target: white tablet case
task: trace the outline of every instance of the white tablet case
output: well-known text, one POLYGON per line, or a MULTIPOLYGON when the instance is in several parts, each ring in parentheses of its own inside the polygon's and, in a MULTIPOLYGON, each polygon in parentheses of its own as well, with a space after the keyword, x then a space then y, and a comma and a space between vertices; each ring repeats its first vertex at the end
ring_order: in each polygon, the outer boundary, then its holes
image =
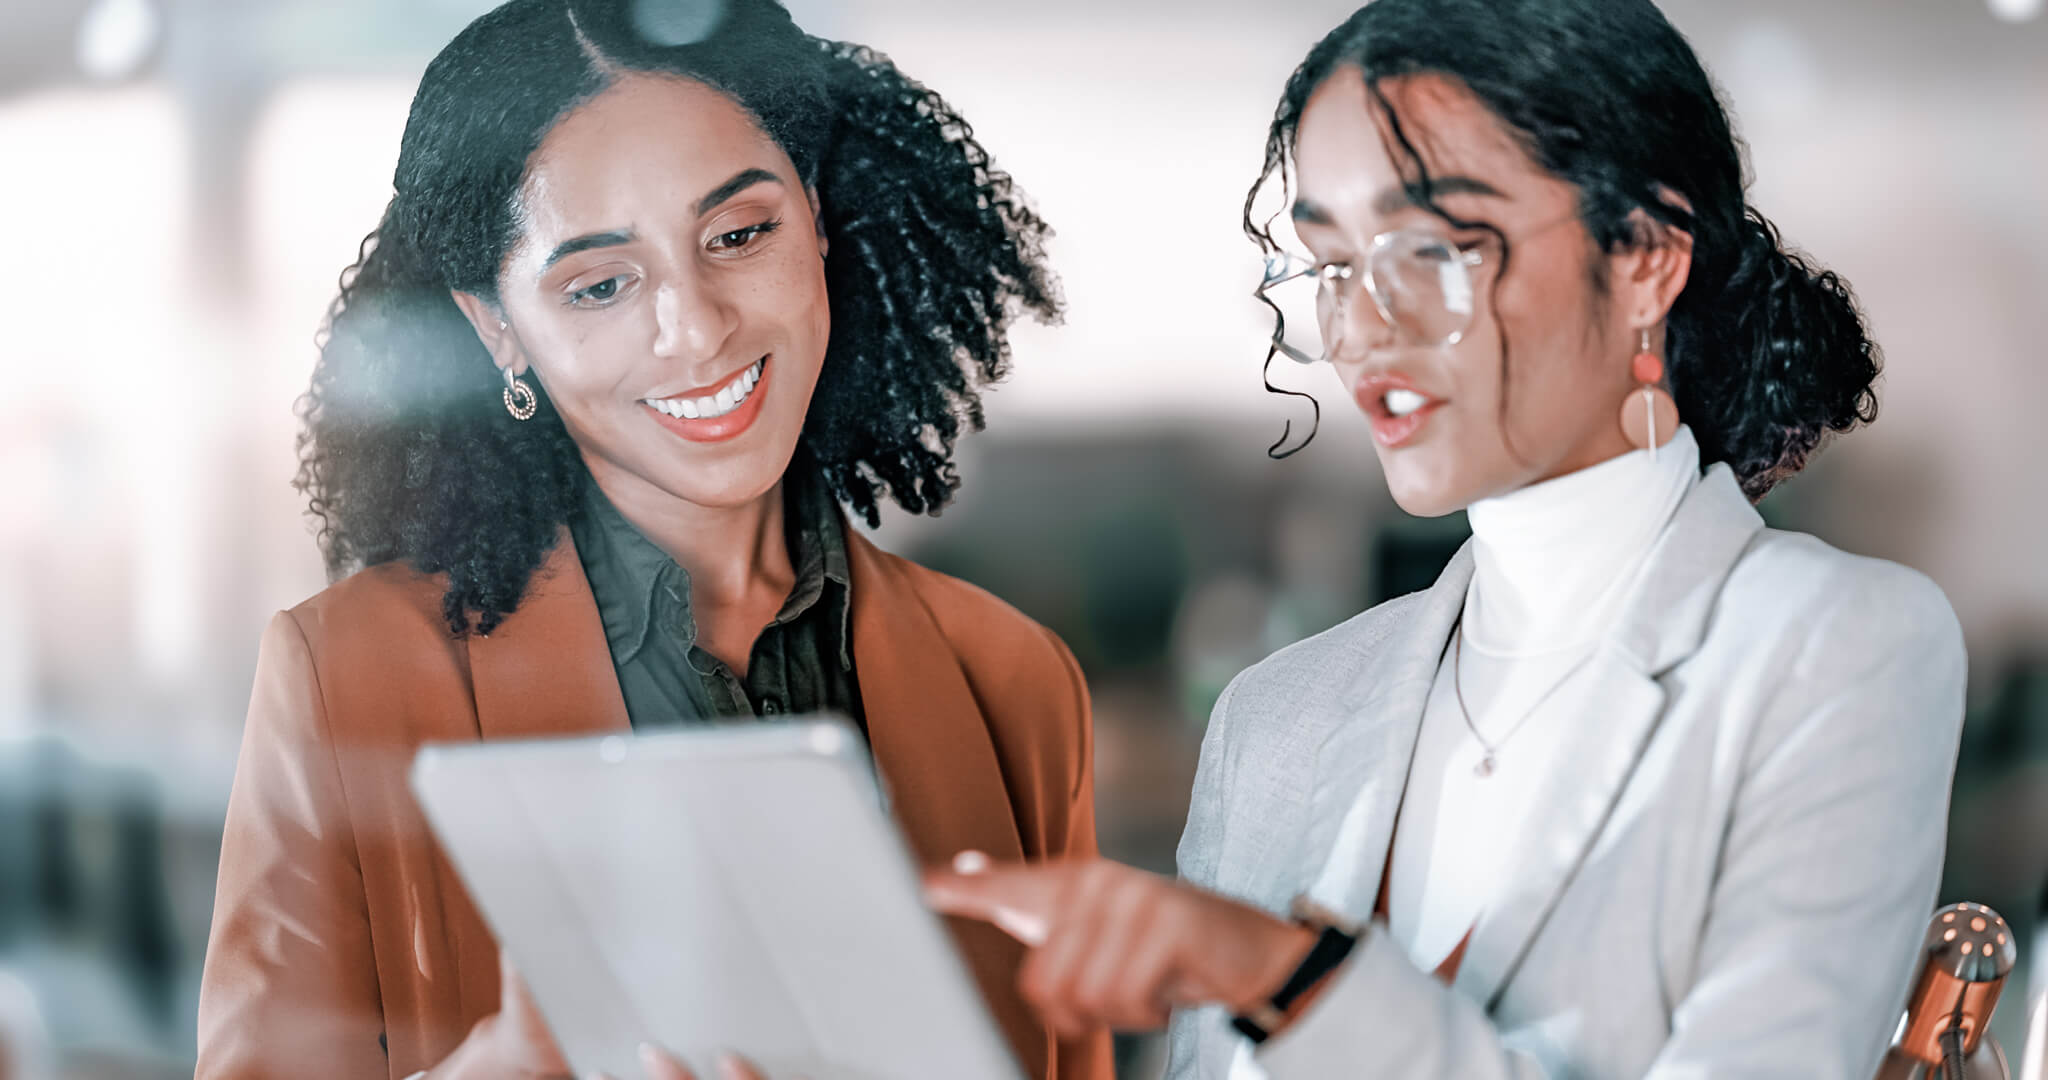
POLYGON ((773 1080, 1016 1080, 1019 1072, 942 925, 922 904, 914 862, 884 813, 860 737, 841 722, 799 722, 699 729, 652 735, 428 747, 416 759, 411 780, 431 825, 534 997, 574 1070, 638 1078, 637 1046, 650 1040, 667 1047, 705 1077, 722 1049, 745 1053, 773 1080))

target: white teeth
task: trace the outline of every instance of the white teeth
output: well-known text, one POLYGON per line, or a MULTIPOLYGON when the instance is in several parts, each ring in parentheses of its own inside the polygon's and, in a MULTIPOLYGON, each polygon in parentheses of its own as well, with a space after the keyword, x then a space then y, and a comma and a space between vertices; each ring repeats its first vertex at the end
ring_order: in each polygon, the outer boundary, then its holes
POLYGON ((1396 417, 1408 415, 1428 404, 1428 399, 1416 392, 1404 389, 1395 389, 1387 392, 1384 399, 1388 411, 1396 417))
POLYGON ((714 395, 691 399, 672 398, 660 399, 643 399, 644 403, 673 417, 688 419, 711 419, 729 413, 746 399, 759 382, 766 358, 745 370, 739 378, 714 395))

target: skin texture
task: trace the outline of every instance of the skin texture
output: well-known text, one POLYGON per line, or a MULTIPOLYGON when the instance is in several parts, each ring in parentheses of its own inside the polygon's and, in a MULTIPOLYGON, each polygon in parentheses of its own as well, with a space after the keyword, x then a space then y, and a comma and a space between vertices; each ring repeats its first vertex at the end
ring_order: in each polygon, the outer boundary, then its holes
POLYGON ((830 318, 815 206, 787 155, 734 102, 698 82, 630 74, 561 120, 532 159, 519 203, 523 234, 503 265, 497 306, 463 292, 455 297, 501 370, 540 379, 597 485, 629 521, 691 572, 693 604, 705 648, 743 674, 758 630, 772 619, 795 580, 782 530, 781 479, 796 448, 827 347, 830 318), (759 416, 739 435, 717 442, 691 442, 662 424, 642 399, 700 392, 718 385, 768 356, 759 416), (701 203, 736 178, 755 172, 763 178, 709 207, 701 203), (609 241, 549 260, 566 244, 599 235, 609 241))
POLYGON ((1318 262, 1359 263, 1374 235, 1397 228, 1424 229, 1480 252, 1487 261, 1473 273, 1478 305, 1471 327, 1456 345, 1419 347, 1400 341, 1362 294, 1322 327, 1339 379, 1369 415, 1379 407, 1371 379, 1394 375, 1441 404, 1415 436, 1396 448, 1375 444, 1391 492, 1403 509, 1421 516, 1445 515, 1484 498, 1587 467, 1628 451, 1616 418, 1633 382, 1628 369, 1643 327, 1651 328, 1652 349, 1662 351, 1662 318, 1685 283, 1691 244, 1681 233, 1664 233, 1661 242, 1603 255, 1576 216, 1577 196, 1572 186, 1544 172, 1481 103, 1452 79, 1426 74, 1382 81, 1381 88, 1434 181, 1446 188, 1436 201, 1454 219, 1493 226, 1508 238, 1512 259, 1503 274, 1498 240, 1483 229, 1458 229, 1402 193, 1412 173, 1357 68, 1340 67, 1311 97, 1298 132, 1296 231, 1318 262), (1480 181, 1497 195, 1457 191, 1447 182, 1455 178, 1480 181), (1510 352, 1504 375, 1503 338, 1510 352))
MULTIPOLYGON (((1480 301, 1472 327, 1456 345, 1421 348, 1399 341, 1364 295, 1321 328, 1346 391, 1378 398, 1370 380, 1395 375, 1440 405, 1414 437, 1393 448, 1375 443, 1393 494, 1405 510, 1420 515, 1447 514, 1480 499, 1590 466, 1630 450, 1618 424, 1641 328, 1650 326, 1653 349, 1661 346, 1661 319, 1685 284, 1691 243, 1683 234, 1659 233, 1641 216, 1642 234, 1658 241, 1603 255, 1575 216, 1576 191, 1537 167, 1492 114, 1456 82, 1426 74, 1385 81, 1383 89, 1437 184, 1441 209, 1464 222, 1489 224, 1507 236, 1513 259, 1502 274, 1497 244, 1485 229, 1458 229, 1408 198, 1389 123, 1355 68, 1339 68, 1312 96, 1299 128, 1297 231, 1319 263, 1361 260, 1374 235, 1399 227, 1425 228, 1488 254, 1474 281, 1480 301), (1511 383, 1501 381, 1503 335, 1509 344, 1511 383), (1472 193, 1451 178, 1481 182, 1492 194, 1472 193)), ((927 897, 938 910, 1004 926, 1034 947, 1021 978, 1024 992, 1062 1031, 1162 1028, 1173 1005, 1219 1003, 1239 1012, 1273 994, 1306 956, 1316 935, 1254 908, 1160 876, 1104 860, 988 868, 971 859, 926 876, 927 897)))

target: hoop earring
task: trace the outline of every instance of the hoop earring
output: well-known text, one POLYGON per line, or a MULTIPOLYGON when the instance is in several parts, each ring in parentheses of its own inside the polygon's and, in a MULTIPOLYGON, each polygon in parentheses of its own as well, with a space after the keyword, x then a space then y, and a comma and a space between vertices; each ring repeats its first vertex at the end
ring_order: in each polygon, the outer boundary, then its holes
POLYGON ((514 419, 523 422, 531 419, 537 411, 537 396, 533 390, 508 369, 501 369, 505 383, 502 397, 505 408, 514 419))
POLYGON ((1649 451, 1654 462, 1658 448, 1672 437, 1678 423, 1678 413, 1674 399, 1661 385, 1665 374, 1663 361, 1652 351, 1649 328, 1641 329, 1640 349, 1632 360, 1631 373, 1640 386, 1627 396, 1620 414, 1620 425, 1625 438, 1636 449, 1649 451))

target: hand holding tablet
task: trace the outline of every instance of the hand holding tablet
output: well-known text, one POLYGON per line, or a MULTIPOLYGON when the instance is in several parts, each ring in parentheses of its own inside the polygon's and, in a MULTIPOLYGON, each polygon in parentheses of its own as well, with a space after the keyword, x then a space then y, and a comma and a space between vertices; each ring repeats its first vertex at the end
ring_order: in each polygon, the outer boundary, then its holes
POLYGON ((1016 1080, 1018 1070, 940 920, 923 905, 915 863, 887 816, 858 732, 841 723, 801 722, 694 729, 656 735, 429 747, 414 764, 413 785, 429 821, 577 1075, 651 1076, 641 1046, 666 1047, 701 1080, 726 1080, 715 1064, 723 1054, 744 1054, 767 1080, 1016 1080))

